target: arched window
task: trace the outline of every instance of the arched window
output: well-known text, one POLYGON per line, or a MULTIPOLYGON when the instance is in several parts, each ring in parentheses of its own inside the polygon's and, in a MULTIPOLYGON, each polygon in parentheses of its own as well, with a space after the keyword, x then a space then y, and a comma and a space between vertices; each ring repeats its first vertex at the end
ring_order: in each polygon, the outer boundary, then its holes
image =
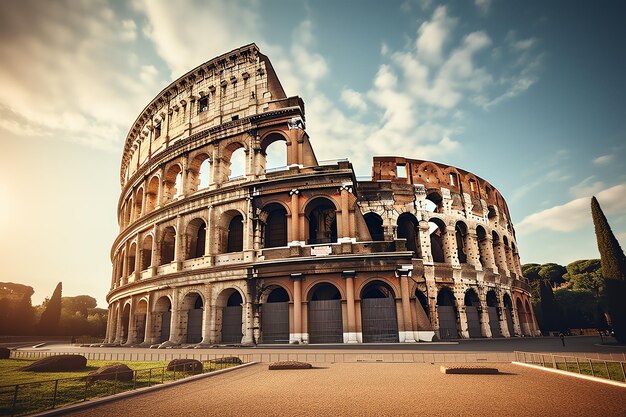
POLYGON ((437 298, 437 311, 439 322, 439 335, 440 339, 453 339, 458 338, 457 316, 456 309, 456 304, 454 296, 449 287, 443 287, 439 292, 437 298))
POLYGON ((387 283, 380 281, 372 281, 365 286, 361 292, 361 310, 362 332, 363 342, 399 342, 395 294, 393 290, 387 283))
POLYGON ((276 133, 275 133, 269 135, 265 138, 263 140, 261 144, 261 148, 265 157, 265 163, 264 165, 266 170, 270 170, 287 166, 287 149, 285 137, 276 133))
POLYGON ((165 175, 163 182, 163 190, 164 194, 163 199, 163 203, 167 203, 170 202, 182 192, 182 175, 180 166, 177 163, 168 169, 165 175))
POLYGON ((162 265, 167 264, 174 261, 175 250, 176 236, 176 232, 173 226, 167 226, 163 232, 161 243, 160 254, 161 260, 160 264, 162 265))
POLYGON ((148 187, 146 195, 146 213, 152 212, 158 204, 159 184, 159 179, 157 176, 153 176, 148 183, 148 187))
POLYGON ((480 225, 476 227, 479 250, 479 260, 483 268, 488 266, 486 263, 486 257, 489 250, 490 249, 488 245, 487 239, 487 235, 485 229, 480 225))
POLYGON ((427 211, 437 213, 442 213, 443 209, 443 199, 441 195, 437 192, 431 192, 427 194, 425 203, 427 211))
POLYGON ((397 234, 399 239, 406 239, 407 250, 414 252, 417 257, 421 257, 421 246, 419 240, 419 235, 418 222, 414 215, 410 213, 403 213, 398 217, 397 224, 397 234))
POLYGON ((307 205, 306 213, 305 214, 308 221, 308 227, 309 237, 308 242, 309 244, 332 243, 337 241, 337 232, 336 207, 329 199, 321 197, 316 199, 307 205))
POLYGON ((230 157, 229 164, 230 162, 229 180, 242 179, 246 174, 246 153, 244 147, 239 147, 238 149, 234 150, 230 157))
POLYGON ((264 230, 264 247, 267 248, 280 247, 287 246, 287 213, 285 209, 281 204, 274 203, 264 207, 263 211, 268 213, 264 230))
POLYGON ((134 243, 132 243, 129 250, 128 263, 128 267, 129 275, 134 273, 135 272, 136 264, 136 253, 137 245, 134 243))
POLYGON ((203 257, 205 254, 206 230, 206 223, 201 219, 197 218, 192 220, 187 227, 187 244, 186 259, 193 259, 203 257))
POLYGON ((363 215, 368 228, 372 241, 384 241, 383 221, 381 217, 376 213, 370 212, 363 215))
POLYGON ((468 248, 467 245, 467 228, 464 222, 457 222, 455 228, 455 235, 457 247, 457 252, 458 258, 460 263, 466 263, 467 261, 468 248))
POLYGON ((434 218, 429 221, 429 228, 431 248, 431 252, 432 258, 434 262, 445 262, 445 253, 443 241, 443 236, 446 231, 445 225, 441 219, 434 218))
POLYGON ((189 189, 191 193, 201 189, 207 188, 209 184, 211 166, 209 156, 207 153, 201 153, 193 158, 190 163, 189 172, 188 176, 190 184, 189 189))
POLYGON ((135 208, 135 219, 137 219, 142 215, 143 195, 143 188, 139 188, 139 189, 135 195, 135 204, 134 202, 135 208))
POLYGON ((153 239, 151 235, 149 235, 144 238, 142 246, 141 257, 141 267, 142 271, 147 269, 151 266, 152 262, 152 253, 153 239))
POLYGON ((342 308, 340 291, 333 284, 325 283, 319 283, 308 293, 308 323, 309 343, 343 343, 343 338, 342 308))
POLYGON ((468 327, 468 333, 471 338, 475 338, 482 337, 481 325, 478 308, 480 307, 480 301, 476 293, 473 289, 469 289, 465 294, 464 303, 465 304, 466 316, 468 327))
POLYGON ((243 224, 244 220, 242 215, 240 214, 235 216, 230 220, 228 228, 227 248, 227 252, 241 252, 243 249, 243 224))

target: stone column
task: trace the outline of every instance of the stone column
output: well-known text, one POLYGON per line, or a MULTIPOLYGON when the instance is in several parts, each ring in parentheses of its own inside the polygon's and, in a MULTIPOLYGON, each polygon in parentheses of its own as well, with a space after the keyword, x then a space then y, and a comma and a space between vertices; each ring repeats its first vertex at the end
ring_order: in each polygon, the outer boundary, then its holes
POLYGON ((501 333, 504 337, 511 337, 511 335, 508 328, 508 325, 506 317, 506 312, 502 298, 503 297, 498 297, 498 311, 499 325, 501 333))
POLYGON ((128 279, 128 245, 126 244, 125 243, 124 248, 122 262, 122 270, 121 285, 125 285, 127 283, 128 279))
POLYGON ((290 191, 291 201, 291 232, 292 244, 299 244, 300 240, 299 221, 299 198, 300 192, 296 189, 290 191))
POLYGON ((181 312, 179 310, 180 306, 178 290, 174 288, 172 295, 171 317, 170 330, 170 335, 169 344, 176 345, 180 344, 181 335, 180 334, 180 316, 181 312))
POLYGON ((495 261, 495 256, 493 246, 493 241, 491 236, 487 235, 481 242, 479 242, 480 247, 480 251, 483 257, 484 262, 483 269, 489 268, 493 270, 497 269, 495 261))
POLYGON ((113 323, 112 324, 113 316, 113 310, 110 304, 109 306, 107 316, 107 321, 106 332, 105 343, 111 343, 113 323))
POLYGON ((443 242, 444 258, 445 262, 457 267, 460 267, 458 256, 458 252, 456 238, 456 230, 454 226, 446 225, 446 231, 442 238, 443 242))
POLYGON ((153 297, 151 293, 148 293, 147 302, 146 314, 144 339, 142 345, 147 346, 151 345, 153 336, 152 321, 152 301, 153 297))
POLYGON ((479 311, 480 316, 481 332, 483 337, 490 338, 494 336, 491 331, 490 324, 490 320, 488 312, 488 306, 486 301, 486 297, 483 295, 479 295, 480 303, 480 313, 479 311))
POLYGON ((293 297, 294 301, 293 308, 293 314, 294 322, 293 329, 294 333, 290 338, 290 343, 302 343, 302 295, 301 282, 303 278, 302 274, 292 274, 291 279, 293 282, 293 297))
POLYGON ((466 237, 467 255, 467 262, 472 265, 478 270, 484 269, 480 262, 480 252, 479 248, 478 239, 475 228, 471 228, 473 229, 468 229, 468 233, 466 237))
POLYGON ((153 236, 151 252, 151 263, 150 267, 151 271, 151 276, 153 277, 157 275, 157 270, 159 263, 158 242, 159 238, 158 231, 158 227, 156 223, 153 226, 153 236))
POLYGON ((212 313, 214 309, 212 302, 212 294, 211 287, 207 286, 205 293, 205 302, 203 308, 203 325, 201 345, 207 345, 212 343, 211 336, 211 328, 212 324, 211 321, 212 317, 212 313))
POLYGON ((116 319, 116 334, 115 338, 114 343, 118 344, 121 343, 122 335, 122 321, 123 309, 123 305, 121 300, 120 300, 118 301, 117 302, 117 314, 118 312, 116 319))
POLYGON ((136 339, 136 334, 137 332, 135 319, 136 305, 136 298, 131 298, 128 322, 127 327, 128 325, 128 335, 126 343, 124 345, 128 346, 134 344, 136 339))
POLYGON ((164 168, 161 168, 160 171, 159 182, 158 193, 156 197, 156 199, 155 210, 159 208, 165 203, 164 200, 164 191, 165 173, 164 168))
POLYGON ((507 271, 507 265, 506 256, 504 252, 504 246, 502 242, 498 241, 493 243, 494 251, 494 255, 497 261, 497 264, 500 275, 506 275, 507 271))
POLYGON ((135 248, 135 265, 134 280, 135 282, 140 280, 141 278, 141 253, 142 243, 140 239, 141 236, 138 233, 137 237, 136 241, 137 241, 135 248))
POLYGON ((462 338, 470 338, 467 320, 466 309, 462 299, 459 303, 458 299, 456 299, 459 322, 460 330, 460 334, 462 338))
POLYGON ((252 302, 250 294, 247 295, 243 309, 244 309, 245 318, 244 322, 245 330, 243 336, 242 343, 249 345, 253 344, 254 340, 254 326, 253 313, 252 302))
POLYGON ((244 233, 243 240, 244 238, 243 247, 244 251, 250 251, 254 249, 253 241, 254 237, 253 222, 252 220, 253 216, 252 201, 252 197, 246 197, 246 215, 244 221, 244 233))
POLYGON ((428 221, 424 220, 419 220, 419 236, 422 258, 425 263, 432 263, 433 261, 431 249, 430 239, 429 226, 428 221))
POLYGON ((205 240, 205 256, 210 256, 210 261, 209 265, 213 265, 213 256, 215 252, 213 247, 211 246, 215 237, 216 231, 214 225, 215 223, 212 217, 213 209, 213 205, 210 205, 207 211, 207 224, 205 240))
POLYGON ((356 335, 356 319, 355 302, 354 283, 355 271, 344 271, 341 276, 345 279, 346 287, 346 304, 348 329, 344 329, 344 343, 357 343, 358 341, 356 335))
POLYGON ((176 222, 175 252, 174 258, 176 263, 176 270, 178 271, 182 270, 182 265, 184 258, 184 240, 183 221, 182 216, 178 215, 176 222))
MULTIPOLYGON (((398 277, 400 281, 401 293, 401 300, 403 313, 404 323, 404 342, 410 343, 415 342, 411 313, 410 298, 409 287, 408 283, 409 277, 409 271, 402 271, 398 273, 398 277)), ((402 341, 402 337, 400 340, 402 341)))
POLYGON ((342 185, 339 190, 340 190, 341 200, 341 225, 340 238, 349 238, 350 236, 349 228, 350 223, 349 218, 349 186, 345 185, 342 185))

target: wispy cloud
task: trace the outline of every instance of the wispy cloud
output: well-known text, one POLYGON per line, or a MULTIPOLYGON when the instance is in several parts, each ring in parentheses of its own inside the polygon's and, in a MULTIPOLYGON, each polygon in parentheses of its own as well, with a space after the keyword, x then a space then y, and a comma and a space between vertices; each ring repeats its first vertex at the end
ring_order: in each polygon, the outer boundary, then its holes
POLYGON ((594 158, 592 162, 596 165, 602 166, 610 164, 613 160, 615 155, 609 154, 605 155, 602 155, 598 157, 594 158))
POLYGON ((586 178, 579 183, 569 188, 569 190, 572 195, 576 197, 590 197, 596 193, 606 188, 606 186, 604 182, 600 180, 597 180, 595 176, 591 176, 586 178))
MULTIPOLYGON (((521 222, 517 224, 516 228, 520 233, 525 234, 539 230, 551 230, 561 232, 570 232, 592 224, 590 208, 590 197, 582 197, 570 201, 562 205, 558 205, 532 214, 524 218, 521 222)), ((626 195, 626 182, 603 190, 597 193, 596 196, 600 203, 606 215, 626 213, 626 200, 623 195, 626 195)))

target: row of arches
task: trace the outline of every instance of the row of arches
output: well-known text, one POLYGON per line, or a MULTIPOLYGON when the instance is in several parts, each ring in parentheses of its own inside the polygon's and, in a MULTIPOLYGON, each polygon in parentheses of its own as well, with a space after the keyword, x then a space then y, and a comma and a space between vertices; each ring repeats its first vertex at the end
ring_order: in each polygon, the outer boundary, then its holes
POLYGON ((213 184, 240 179, 250 175, 259 175, 265 171, 287 166, 287 151, 285 143, 287 139, 280 133, 272 133, 261 140, 259 167, 252 166, 249 160, 249 151, 250 145, 242 141, 235 141, 225 146, 215 164, 212 150, 199 150, 190 155, 188 159, 180 158, 170 163, 131 193, 120 212, 120 226, 125 227, 142 216, 151 212, 157 208, 190 194, 207 189, 213 184))
MULTIPOLYGON (((204 311, 207 307, 203 296, 198 292, 191 291, 184 296, 177 314, 173 315, 171 299, 167 296, 159 296, 150 312, 146 299, 140 299, 133 311, 129 302, 119 304, 113 311, 111 318, 117 327, 113 326, 107 336, 110 341, 132 344, 158 344, 168 341, 185 344, 211 343, 238 344, 244 340, 246 319, 245 295, 236 288, 226 288, 217 296, 215 307, 210 315, 204 311), (205 320, 211 320, 209 327, 205 320)), ((534 328, 529 302, 516 297, 515 311, 510 295, 505 293, 500 301, 494 290, 487 291, 483 306, 474 288, 465 292, 462 311, 450 287, 444 286, 438 290, 433 312, 427 296, 416 287, 412 299, 412 314, 418 324, 429 326, 431 322, 437 322, 439 339, 457 339, 464 330, 470 338, 510 336, 516 333, 516 322, 521 336, 532 336, 534 328)), ((342 343, 345 339, 346 300, 340 288, 329 282, 321 282, 311 287, 306 296, 306 331, 309 343, 342 343)), ((373 280, 363 287, 359 295, 362 343, 399 342, 398 301, 393 288, 385 281, 373 280)), ((271 344, 289 343, 292 339, 290 321, 293 299, 287 289, 279 285, 274 284, 265 288, 261 294, 259 312, 260 333, 258 337, 258 343, 271 344)))
MULTIPOLYGON (((496 266, 500 269, 521 273, 521 266, 517 249, 514 243, 509 241, 507 236, 500 237, 494 229, 489 236, 484 226, 477 226, 475 234, 471 234, 466 224, 462 221, 456 221, 454 228, 454 237, 451 242, 446 243, 446 235, 452 232, 439 217, 431 217, 428 222, 428 246, 422 242, 420 234, 425 232, 425 228, 420 228, 420 223, 412 213, 405 212, 398 216, 396 232, 398 238, 406 240, 407 250, 412 251, 417 258, 424 258, 423 252, 429 245, 432 262, 448 262, 455 257, 460 264, 479 262, 483 268, 496 266)), ((363 215, 373 241, 384 241, 384 230, 382 217, 373 211, 363 215)))

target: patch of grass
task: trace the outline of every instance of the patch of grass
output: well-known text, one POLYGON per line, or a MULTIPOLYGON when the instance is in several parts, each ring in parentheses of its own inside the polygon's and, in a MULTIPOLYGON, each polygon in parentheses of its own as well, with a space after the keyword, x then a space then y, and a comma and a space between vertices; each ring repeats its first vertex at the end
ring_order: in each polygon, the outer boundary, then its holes
MULTIPOLYGON (((136 371, 132 381, 97 381, 89 386, 83 378, 90 372, 97 369, 101 366, 114 362, 110 361, 88 361, 86 370, 79 372, 26 372, 18 370, 33 361, 26 359, 9 359, 0 361, 0 416, 30 414, 48 409, 138 388, 149 386, 179 379, 191 375, 193 372, 165 371, 166 362, 140 362, 120 361, 136 371), (25 384, 18 387, 16 397, 15 384, 25 384), (15 397, 15 409, 12 409, 15 397)), ((204 362, 204 373, 233 366, 229 364, 211 365, 204 362)))
MULTIPOLYGON (((607 363, 606 365, 602 362, 596 362, 592 361, 590 365, 589 361, 580 360, 578 364, 574 361, 562 362, 556 362, 557 369, 592 376, 608 379, 616 381, 625 382, 625 381, 621 363, 607 363)), ((549 367, 552 367, 551 363, 549 367)))

